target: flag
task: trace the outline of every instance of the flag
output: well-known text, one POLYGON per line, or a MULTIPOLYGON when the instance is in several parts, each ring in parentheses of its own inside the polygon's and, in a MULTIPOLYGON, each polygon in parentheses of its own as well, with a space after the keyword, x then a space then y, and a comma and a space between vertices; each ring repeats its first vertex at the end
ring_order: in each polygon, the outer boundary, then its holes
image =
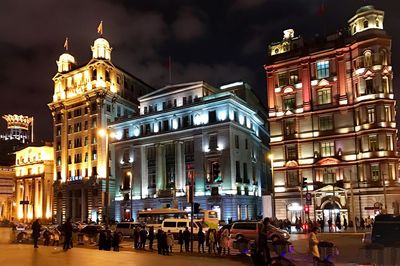
POLYGON ((69 46, 68 45, 68 37, 66 37, 64 44, 64 46, 63 46, 66 51, 68 51, 69 46))
POLYGON ((97 28, 97 31, 100 35, 101 37, 103 34, 103 22, 102 20, 97 28))

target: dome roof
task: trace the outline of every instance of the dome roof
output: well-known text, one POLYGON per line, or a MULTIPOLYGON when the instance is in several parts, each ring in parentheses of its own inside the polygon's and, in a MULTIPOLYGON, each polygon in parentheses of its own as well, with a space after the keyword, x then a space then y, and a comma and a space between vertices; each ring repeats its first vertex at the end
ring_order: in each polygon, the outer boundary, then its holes
POLYGON ((94 46, 103 46, 110 47, 110 45, 108 41, 106 39, 102 38, 99 38, 94 41, 94 46))
POLYGON ((61 62, 68 62, 75 63, 75 60, 73 56, 67 53, 62 53, 64 54, 60 55, 59 60, 61 62))
POLYGON ((356 11, 356 14, 362 13, 367 11, 374 10, 375 10, 374 6, 370 5, 366 5, 368 6, 364 6, 360 8, 356 11))

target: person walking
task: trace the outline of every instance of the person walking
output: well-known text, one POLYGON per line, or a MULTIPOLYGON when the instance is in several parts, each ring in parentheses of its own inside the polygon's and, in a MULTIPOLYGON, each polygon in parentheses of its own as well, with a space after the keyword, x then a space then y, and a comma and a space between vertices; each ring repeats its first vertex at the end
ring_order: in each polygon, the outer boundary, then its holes
POLYGON ((152 252, 153 250, 153 242, 155 237, 154 232, 154 227, 152 226, 150 226, 149 231, 148 237, 149 239, 149 248, 152 252))
POLYGON ((202 252, 205 253, 204 249, 205 235, 203 231, 202 227, 199 227, 198 232, 198 253, 200 253, 202 248, 202 252))
POLYGON ((183 245, 184 241, 183 234, 182 230, 179 230, 178 237, 178 243, 180 246, 180 251, 182 254, 183 250, 183 245))
POLYGON ((319 231, 318 227, 313 227, 313 228, 310 234, 309 235, 309 251, 313 257, 313 261, 321 259, 320 258, 320 256, 318 246, 319 241, 317 237, 318 229, 319 231))
POLYGON ((170 232, 172 231, 168 230, 167 237, 167 248, 168 248, 170 253, 172 253, 174 241, 174 235, 170 232))
POLYGON ((208 230, 209 234, 209 241, 208 252, 210 255, 212 251, 215 255, 216 253, 216 238, 215 229, 210 229, 208 230))
POLYGON ((32 227, 32 235, 34 246, 34 248, 38 248, 38 240, 40 236, 41 224, 40 226, 39 219, 37 219, 33 222, 32 227))
POLYGON ((71 218, 68 218, 64 224, 63 226, 64 236, 65 236, 63 250, 67 251, 70 248, 72 248, 71 244, 72 240, 72 235, 73 229, 71 221, 71 218))
POLYGON ((189 252, 189 244, 191 236, 191 234, 189 230, 188 231, 188 227, 186 227, 184 232, 183 233, 183 238, 185 246, 185 251, 188 252, 189 252))

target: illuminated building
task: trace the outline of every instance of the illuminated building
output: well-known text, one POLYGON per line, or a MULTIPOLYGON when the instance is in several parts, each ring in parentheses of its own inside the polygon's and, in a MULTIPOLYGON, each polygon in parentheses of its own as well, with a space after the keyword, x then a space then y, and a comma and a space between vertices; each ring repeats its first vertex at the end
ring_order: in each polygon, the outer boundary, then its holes
POLYGON ((9 166, 0 166, 0 220, 11 220, 14 216, 13 208, 15 203, 14 198, 15 176, 14 169, 9 166))
MULTIPOLYGON (((91 48, 92 56, 91 61, 78 66, 73 56, 67 52, 61 55, 57 61, 58 73, 53 77, 54 87, 53 101, 48 105, 52 113, 54 124, 54 147, 55 157, 54 184, 55 193, 53 217, 59 223, 70 217, 75 221, 102 220, 106 215, 103 211, 105 201, 107 162, 105 139, 98 136, 98 129, 106 128, 109 123, 121 118, 135 114, 137 109, 137 98, 153 89, 140 80, 115 65, 111 61, 111 48, 109 42, 102 37, 95 40, 91 48)), ((114 180, 111 176, 109 184, 110 192, 114 191, 114 180)))
POLYGON ((348 28, 325 38, 319 37, 310 43, 294 35, 294 30, 286 30, 282 41, 270 45, 268 63, 265 67, 266 72, 271 142, 270 146, 273 159, 276 216, 280 219, 288 218, 293 221, 302 215, 299 190, 305 177, 307 184, 303 189, 304 197, 307 189, 312 193, 312 206, 310 206, 310 219, 336 219, 339 212, 343 223, 343 215, 348 221, 355 216, 366 218, 387 207, 388 214, 394 212, 392 204, 399 195, 398 159, 395 148, 396 140, 395 103, 392 82, 393 73, 391 63, 391 39, 383 29, 384 12, 369 6, 363 6, 348 22, 348 28), (350 197, 353 190, 354 197, 350 197))
POLYGON ((247 83, 239 82, 215 88, 203 82, 192 82, 183 84, 169 85, 139 98, 140 106, 140 115, 114 123, 109 127, 115 138, 110 140, 113 159, 112 171, 117 178, 116 191, 116 220, 135 219, 137 211, 145 208, 176 207, 187 210, 191 205, 187 202, 188 182, 193 177, 195 181, 195 202, 199 203, 201 208, 217 210, 220 219, 248 219, 255 218, 262 213, 261 204, 261 196, 267 193, 267 162, 265 158, 269 138, 263 117, 263 110, 247 83))
POLYGON ((33 139, 33 117, 30 117, 21 115, 17 115, 13 114, 15 115, 5 115, 2 117, 7 123, 7 129, 5 134, 0 136, 0 139, 6 140, 17 140, 23 143, 31 142, 33 139))
POLYGON ((40 218, 43 220, 51 221, 52 215, 52 210, 54 167, 54 155, 52 143, 48 143, 38 146, 32 144, 16 152, 16 162, 14 166, 15 176, 15 194, 16 206, 15 215, 18 220, 31 221, 36 218, 40 218))

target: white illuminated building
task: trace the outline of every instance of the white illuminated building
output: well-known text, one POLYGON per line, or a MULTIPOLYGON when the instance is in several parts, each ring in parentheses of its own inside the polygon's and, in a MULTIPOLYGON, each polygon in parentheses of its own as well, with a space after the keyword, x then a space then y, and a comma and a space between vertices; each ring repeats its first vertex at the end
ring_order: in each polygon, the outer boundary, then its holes
POLYGON ((265 113, 247 84, 241 82, 215 88, 203 82, 192 82, 183 84, 169 85, 139 98, 140 112, 138 116, 111 124, 109 128, 115 137, 111 142, 111 149, 114 153, 115 159, 112 172, 116 177, 116 220, 136 219, 136 212, 141 209, 171 206, 186 209, 190 204, 186 202, 188 179, 195 178, 195 200, 205 209, 215 209, 219 214, 221 219, 251 219, 261 214, 261 195, 266 194, 266 184, 269 176, 265 158, 269 138, 262 113, 265 113))

